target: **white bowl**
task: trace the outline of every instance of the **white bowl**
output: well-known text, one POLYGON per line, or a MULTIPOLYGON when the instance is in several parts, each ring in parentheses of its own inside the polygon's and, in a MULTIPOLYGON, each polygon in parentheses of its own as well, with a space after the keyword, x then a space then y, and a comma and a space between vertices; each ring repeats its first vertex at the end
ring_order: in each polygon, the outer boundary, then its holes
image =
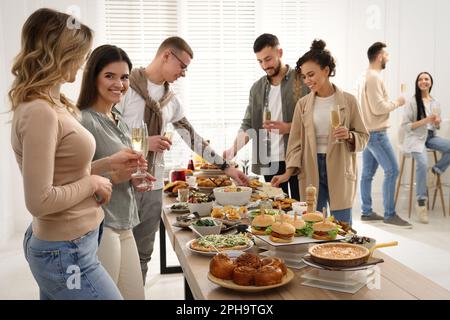
POLYGON ((188 207, 191 214, 192 213, 197 212, 201 218, 202 217, 209 216, 211 212, 213 206, 213 202, 211 200, 210 202, 200 203, 188 203, 188 207))
MULTIPOLYGON (((214 226, 196 226, 195 224, 191 224, 190 228, 194 229, 199 232, 202 236, 204 236, 212 234, 220 234, 222 226, 222 222, 209 218, 204 218, 210 220, 214 220, 214 221, 216 225, 214 226)), ((197 238, 198 237, 200 236, 198 234, 194 232, 197 238)))
POLYGON ((229 205, 242 206, 248 203, 250 199, 252 192, 252 188, 248 187, 237 187, 242 191, 230 192, 223 191, 230 188, 236 188, 234 187, 220 187, 214 189, 214 195, 217 203, 221 205, 229 205))

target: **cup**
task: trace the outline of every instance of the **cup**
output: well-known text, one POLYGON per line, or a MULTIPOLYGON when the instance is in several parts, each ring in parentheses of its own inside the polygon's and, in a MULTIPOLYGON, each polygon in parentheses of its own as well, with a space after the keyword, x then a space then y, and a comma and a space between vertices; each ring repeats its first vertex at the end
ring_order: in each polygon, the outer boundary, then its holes
POLYGON ((171 182, 178 181, 186 181, 186 177, 185 170, 184 168, 182 169, 175 169, 170 172, 170 174, 171 182))
POLYGON ((189 199, 189 189, 185 188, 178 190, 178 201, 183 203, 187 203, 189 199))
POLYGON ((307 210, 307 203, 305 202, 294 202, 296 203, 292 203, 292 208, 294 212, 295 213, 297 213, 300 217, 303 213, 303 212, 307 210))
POLYGON ((186 179, 187 184, 188 182, 189 187, 194 188, 196 186, 196 182, 197 178, 194 176, 187 176, 186 179))
POLYGON ((407 85, 405 83, 401 83, 400 88, 401 93, 404 94, 406 93, 407 89, 407 85))

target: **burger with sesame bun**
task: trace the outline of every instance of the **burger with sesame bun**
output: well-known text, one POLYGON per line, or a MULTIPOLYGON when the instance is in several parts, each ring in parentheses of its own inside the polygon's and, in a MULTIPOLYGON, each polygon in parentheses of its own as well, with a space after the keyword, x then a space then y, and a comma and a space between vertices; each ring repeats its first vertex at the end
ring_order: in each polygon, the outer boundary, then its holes
POLYGON ((338 233, 338 228, 336 224, 327 220, 324 220, 326 221, 314 223, 312 226, 313 230, 312 238, 319 240, 335 240, 338 233))
POLYGON ((304 220, 300 219, 295 219, 290 223, 294 226, 295 230, 295 236, 298 237, 302 236, 311 237, 313 230, 311 226, 311 224, 306 223, 304 220))
POLYGON ((290 223, 286 222, 275 222, 272 226, 272 231, 270 236, 270 240, 274 242, 283 243, 288 243, 293 241, 293 238, 296 230, 294 226, 290 223))
POLYGON ((303 220, 307 223, 313 224, 314 223, 320 222, 324 220, 323 214, 317 211, 316 212, 304 213, 302 216, 302 220, 303 220))
POLYGON ((267 234, 267 229, 271 227, 275 220, 274 216, 270 215, 260 214, 262 215, 258 215, 252 220, 251 227, 251 232, 256 235, 263 235, 267 234))

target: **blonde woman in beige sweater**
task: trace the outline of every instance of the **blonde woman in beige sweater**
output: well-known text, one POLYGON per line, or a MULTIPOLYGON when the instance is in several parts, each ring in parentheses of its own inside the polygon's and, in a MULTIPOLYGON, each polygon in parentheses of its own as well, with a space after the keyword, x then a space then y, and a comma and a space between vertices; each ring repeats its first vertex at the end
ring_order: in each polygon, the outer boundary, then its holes
POLYGON ((22 32, 22 46, 12 68, 15 79, 9 94, 14 115, 12 124, 11 143, 23 177, 26 206, 34 218, 24 237, 24 251, 31 270, 39 286, 41 299, 122 299, 115 284, 99 262, 96 255, 99 239, 99 226, 105 216, 100 205, 109 201, 111 194, 111 184, 109 180, 98 175, 110 170, 126 168, 138 156, 124 151, 91 164, 95 148, 95 138, 78 122, 76 109, 60 91, 62 83, 74 81, 78 70, 84 62, 92 44, 92 31, 85 25, 75 22, 69 15, 45 8, 36 11, 25 22, 22 32))

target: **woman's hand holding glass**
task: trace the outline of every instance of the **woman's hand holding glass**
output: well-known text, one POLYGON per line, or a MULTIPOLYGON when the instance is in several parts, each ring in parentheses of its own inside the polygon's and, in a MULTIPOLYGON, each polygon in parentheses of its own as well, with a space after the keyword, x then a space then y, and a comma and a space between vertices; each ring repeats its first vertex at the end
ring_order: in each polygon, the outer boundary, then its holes
POLYGON ((341 127, 341 122, 340 109, 339 105, 334 105, 336 106, 333 106, 330 112, 330 118, 331 126, 332 126, 334 130, 334 134, 335 142, 332 143, 334 144, 339 144, 344 142, 341 139, 347 140, 345 139, 348 139, 348 129, 341 127))

